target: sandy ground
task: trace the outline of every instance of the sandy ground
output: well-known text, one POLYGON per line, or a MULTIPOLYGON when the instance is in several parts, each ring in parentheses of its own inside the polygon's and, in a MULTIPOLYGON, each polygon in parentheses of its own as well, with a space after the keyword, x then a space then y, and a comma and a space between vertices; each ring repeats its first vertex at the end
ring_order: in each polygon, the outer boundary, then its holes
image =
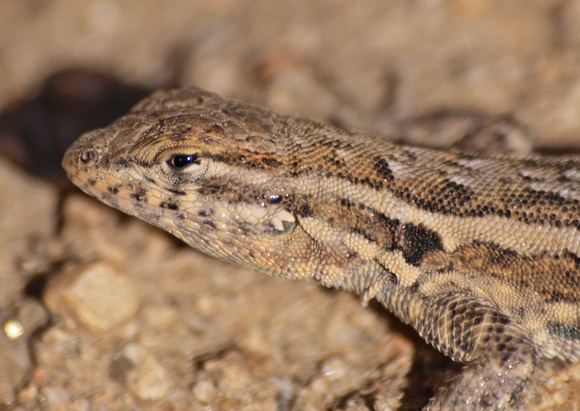
MULTIPOLYGON (((417 336, 378 306, 362 307, 357 297, 306 283, 281 281, 219 262, 187 248, 164 233, 120 214, 73 190, 38 177, 0 155, 0 284, 0 409, 92 410, 97 409, 230 410, 415 409, 426 402, 433 388, 457 369, 423 343, 417 336)), ((562 151, 580 147, 580 2, 556 0, 293 1, 219 0, 210 1, 96 0, 79 1, 0 0, 0 108, 10 110, 16 102, 37 96, 47 77, 62 70, 77 68, 99 73, 124 84, 149 89, 170 84, 202 86, 232 98, 349 127, 384 134, 393 124, 444 112, 485 114, 509 119, 524 128, 533 147, 562 151)), ((577 409, 580 366, 550 362, 538 372, 542 384, 528 394, 546 409, 577 409)), ((19 153, 20 145, 0 145, 12 159, 26 158, 27 165, 41 162, 45 151, 19 153)), ((430 145, 450 144, 430 132, 420 142, 430 145)), ((26 124, 41 127, 39 118, 31 118, 26 124)))

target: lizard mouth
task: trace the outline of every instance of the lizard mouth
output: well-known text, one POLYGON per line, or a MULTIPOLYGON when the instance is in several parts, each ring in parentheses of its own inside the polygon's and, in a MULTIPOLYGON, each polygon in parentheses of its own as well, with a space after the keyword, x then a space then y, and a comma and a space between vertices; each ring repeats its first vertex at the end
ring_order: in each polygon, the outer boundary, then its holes
MULTIPOLYGON (((74 169, 70 170, 65 168, 69 178, 76 186, 89 195, 98 199, 109 205, 126 213, 133 214, 131 211, 139 201, 141 196, 124 187, 121 180, 111 175, 101 174, 97 172, 87 172, 83 170, 74 169)), ((141 206, 145 205, 141 203, 141 206)))

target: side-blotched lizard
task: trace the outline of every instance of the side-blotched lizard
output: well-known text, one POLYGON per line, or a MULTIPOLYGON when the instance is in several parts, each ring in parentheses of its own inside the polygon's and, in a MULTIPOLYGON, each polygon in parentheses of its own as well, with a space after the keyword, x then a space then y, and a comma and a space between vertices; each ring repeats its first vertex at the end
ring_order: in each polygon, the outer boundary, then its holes
POLYGON ((517 408, 525 405, 525 388, 531 383, 538 358, 551 356, 575 361, 580 355, 580 157, 500 156, 397 145, 382 137, 348 131, 306 119, 281 115, 193 88, 156 92, 110 126, 82 135, 68 151, 62 163, 74 184, 111 206, 160 227, 207 254, 282 278, 315 280, 325 286, 343 288, 361 295, 365 303, 374 297, 439 350, 465 366, 460 375, 430 401, 428 408, 517 408))

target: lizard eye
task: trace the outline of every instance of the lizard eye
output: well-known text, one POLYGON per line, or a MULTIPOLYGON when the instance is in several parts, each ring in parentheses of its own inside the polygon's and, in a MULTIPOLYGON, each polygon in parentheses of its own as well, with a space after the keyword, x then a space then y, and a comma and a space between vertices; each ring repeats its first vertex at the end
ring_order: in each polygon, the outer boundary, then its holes
POLYGON ((169 151, 164 152, 153 162, 159 164, 161 174, 166 176, 171 184, 175 184, 178 179, 180 183, 193 182, 202 177, 207 170, 210 161, 205 161, 199 153, 187 147, 185 148, 182 147, 169 151))
POLYGON ((193 164, 199 164, 200 160, 198 154, 176 154, 171 157, 167 162, 170 167, 174 169, 179 170, 183 169, 193 164))

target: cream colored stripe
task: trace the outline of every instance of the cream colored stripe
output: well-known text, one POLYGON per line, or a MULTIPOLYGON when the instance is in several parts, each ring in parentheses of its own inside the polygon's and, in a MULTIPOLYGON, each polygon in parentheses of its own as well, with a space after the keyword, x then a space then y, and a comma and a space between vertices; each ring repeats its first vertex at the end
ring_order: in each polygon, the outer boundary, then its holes
POLYGON ((562 227, 558 228, 547 225, 531 225, 519 222, 514 218, 510 219, 492 215, 481 217, 459 217, 428 212, 413 206, 397 198, 388 190, 377 191, 369 187, 361 185, 356 185, 336 177, 321 178, 314 176, 306 176, 297 181, 302 192, 322 198, 346 198, 353 202, 367 205, 384 214, 391 219, 397 219, 402 223, 421 224, 441 235, 445 249, 450 252, 463 244, 474 241, 491 242, 498 244, 502 248, 510 249, 523 255, 530 255, 545 252, 552 254, 560 254, 567 250, 576 254, 580 254, 580 232, 574 227, 562 227), (320 192, 321 185, 325 189, 325 193, 320 192))

